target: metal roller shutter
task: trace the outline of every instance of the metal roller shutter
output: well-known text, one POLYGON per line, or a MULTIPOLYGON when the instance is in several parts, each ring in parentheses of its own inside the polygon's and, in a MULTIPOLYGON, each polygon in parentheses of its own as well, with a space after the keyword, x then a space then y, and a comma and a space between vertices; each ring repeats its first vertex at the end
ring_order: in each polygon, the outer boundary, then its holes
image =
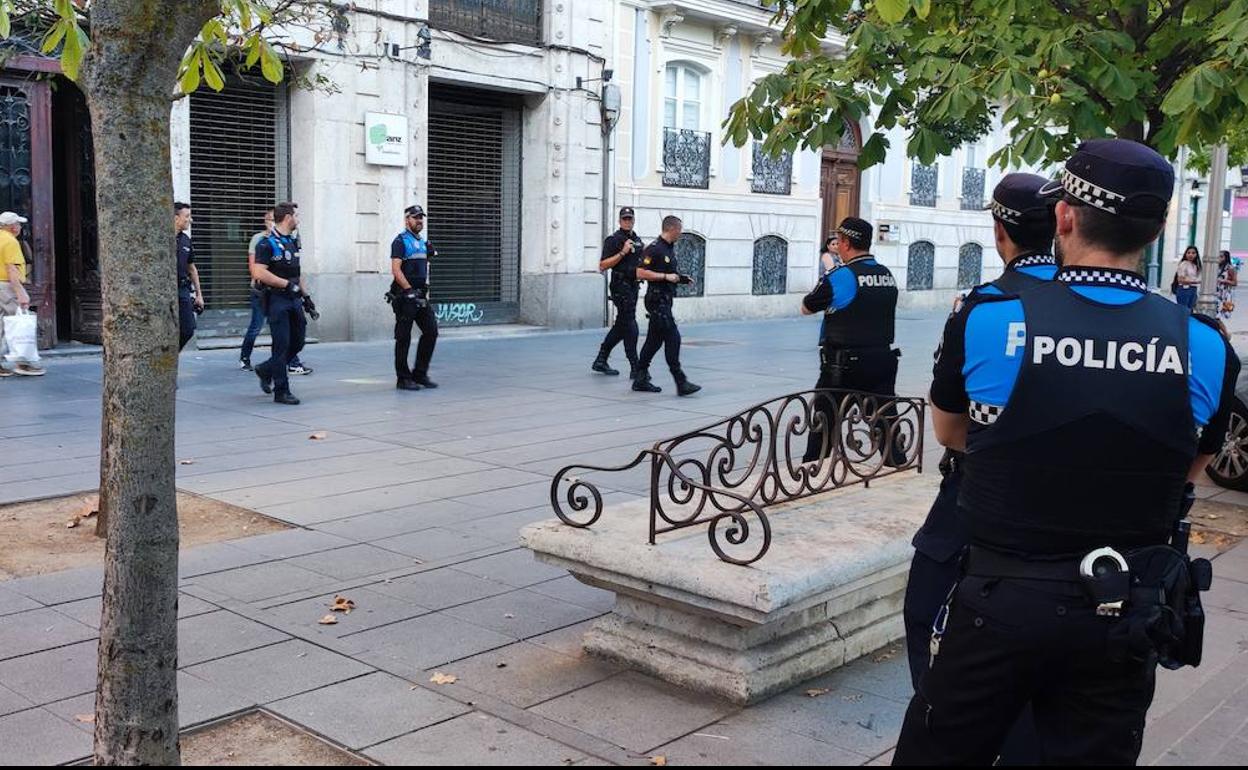
POLYGON ((506 107, 435 100, 429 106, 429 181, 428 198, 429 236, 439 255, 430 267, 431 294, 441 323, 514 323, 519 313, 520 116, 518 110, 506 107))
POLYGON ((190 187, 196 260, 208 309, 218 310, 249 306, 249 280, 246 256, 250 237, 262 227, 262 211, 289 196, 289 143, 287 90, 257 78, 232 76, 221 93, 203 87, 190 97, 190 187))

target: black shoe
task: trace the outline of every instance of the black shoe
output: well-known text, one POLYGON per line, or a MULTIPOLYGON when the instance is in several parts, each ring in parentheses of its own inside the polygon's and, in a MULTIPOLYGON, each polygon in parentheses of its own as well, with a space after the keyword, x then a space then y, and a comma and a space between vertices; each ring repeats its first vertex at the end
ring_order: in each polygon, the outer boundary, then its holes
POLYGON ((632 391, 655 393, 661 392, 661 388, 652 382, 647 369, 643 368, 638 368, 638 374, 632 384, 632 391))
POLYGON ((696 393, 702 389, 701 385, 694 384, 686 378, 677 382, 677 392, 679 396, 687 396, 696 393))
POLYGON ((618 376, 620 372, 609 366, 607 358, 600 354, 594 361, 591 366, 592 371, 611 376, 618 376))
POLYGON ((636 380, 639 370, 637 363, 633 362, 630 365, 630 369, 629 380, 636 380))
POLYGON ((269 394, 273 392, 273 380, 272 376, 268 371, 263 364, 256 367, 254 370, 260 381, 260 385, 262 390, 265 394, 269 394))
POLYGON ((421 389, 421 386, 412 379, 402 378, 397 380, 396 389, 405 390, 417 391, 421 389))
POLYGON ((425 373, 418 373, 414 375, 413 380, 417 385, 427 389, 433 389, 438 387, 438 384, 430 379, 425 373))
POLYGON ((245 371, 254 371, 252 364, 248 358, 241 358, 239 364, 239 369, 245 371))
POLYGON ((301 403, 299 399, 288 392, 279 392, 274 395, 274 402, 277 403, 287 405, 297 405, 301 403))

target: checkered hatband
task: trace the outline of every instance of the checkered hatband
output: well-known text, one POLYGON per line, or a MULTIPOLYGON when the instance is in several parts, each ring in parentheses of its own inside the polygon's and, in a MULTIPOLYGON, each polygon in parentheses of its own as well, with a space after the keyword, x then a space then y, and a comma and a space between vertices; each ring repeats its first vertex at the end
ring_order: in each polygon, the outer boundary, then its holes
POLYGON ((991 203, 990 207, 994 218, 1007 224, 1018 225, 1022 223, 1023 212, 1013 209, 1002 204, 994 198, 991 203))
POLYGON ((1062 182, 1064 190, 1070 195, 1086 204, 1094 206, 1110 213, 1118 214, 1117 204, 1126 201, 1125 196, 1102 187, 1084 179, 1067 169, 1062 173, 1062 182))

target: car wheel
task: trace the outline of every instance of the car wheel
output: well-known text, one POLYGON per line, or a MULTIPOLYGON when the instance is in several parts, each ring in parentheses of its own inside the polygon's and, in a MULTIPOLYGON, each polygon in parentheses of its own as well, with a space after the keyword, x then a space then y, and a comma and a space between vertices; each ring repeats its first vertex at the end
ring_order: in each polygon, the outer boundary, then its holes
POLYGON ((1248 408, 1236 398, 1231 411, 1228 431, 1221 450, 1217 453, 1207 469, 1207 474, 1220 486, 1242 491, 1248 491, 1248 408))

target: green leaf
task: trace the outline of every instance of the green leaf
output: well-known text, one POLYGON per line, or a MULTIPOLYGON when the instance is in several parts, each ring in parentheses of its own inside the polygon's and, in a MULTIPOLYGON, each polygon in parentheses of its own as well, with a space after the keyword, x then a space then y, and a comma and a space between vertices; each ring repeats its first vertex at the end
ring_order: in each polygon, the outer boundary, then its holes
POLYGON ((885 160, 889 143, 884 134, 876 132, 871 135, 863 146, 858 161, 859 169, 865 169, 883 162, 885 160))
POLYGON ((209 57, 205 55, 202 59, 203 63, 203 72, 204 78, 208 85, 214 90, 219 92, 223 90, 225 86, 224 76, 217 64, 209 57))
POLYGON ((1193 70, 1179 79, 1164 98, 1161 105, 1162 112, 1168 115, 1179 115, 1190 109, 1195 103, 1196 77, 1198 70, 1193 70))
POLYGON ((50 54, 58 47, 66 35, 67 27, 63 20, 58 20, 49 30, 42 43, 41 48, 41 52, 45 54, 50 54))
POLYGON ((11 32, 10 4, 7 0, 4 2, 0 2, 0 38, 8 38, 11 32))
POLYGON ((932 9, 932 0, 912 0, 912 5, 918 18, 924 20, 928 18, 932 9))
POLYGON ((75 24, 69 24, 70 28, 65 36, 61 56, 61 67, 64 74, 71 80, 76 80, 79 72, 84 51, 89 42, 85 33, 82 29, 75 24))
POLYGON ((910 0, 875 0, 874 7, 883 22, 890 24, 895 24, 905 18, 910 9, 911 5, 910 0))
POLYGON ((200 81, 200 60, 202 56, 202 49, 196 45, 188 54, 183 63, 184 70, 179 82, 179 87, 184 94, 190 94, 198 89, 200 81))
POLYGON ((259 44, 261 52, 260 58, 262 70, 265 79, 272 83, 280 83, 283 75, 283 66, 281 61, 267 41, 261 40, 259 44))

